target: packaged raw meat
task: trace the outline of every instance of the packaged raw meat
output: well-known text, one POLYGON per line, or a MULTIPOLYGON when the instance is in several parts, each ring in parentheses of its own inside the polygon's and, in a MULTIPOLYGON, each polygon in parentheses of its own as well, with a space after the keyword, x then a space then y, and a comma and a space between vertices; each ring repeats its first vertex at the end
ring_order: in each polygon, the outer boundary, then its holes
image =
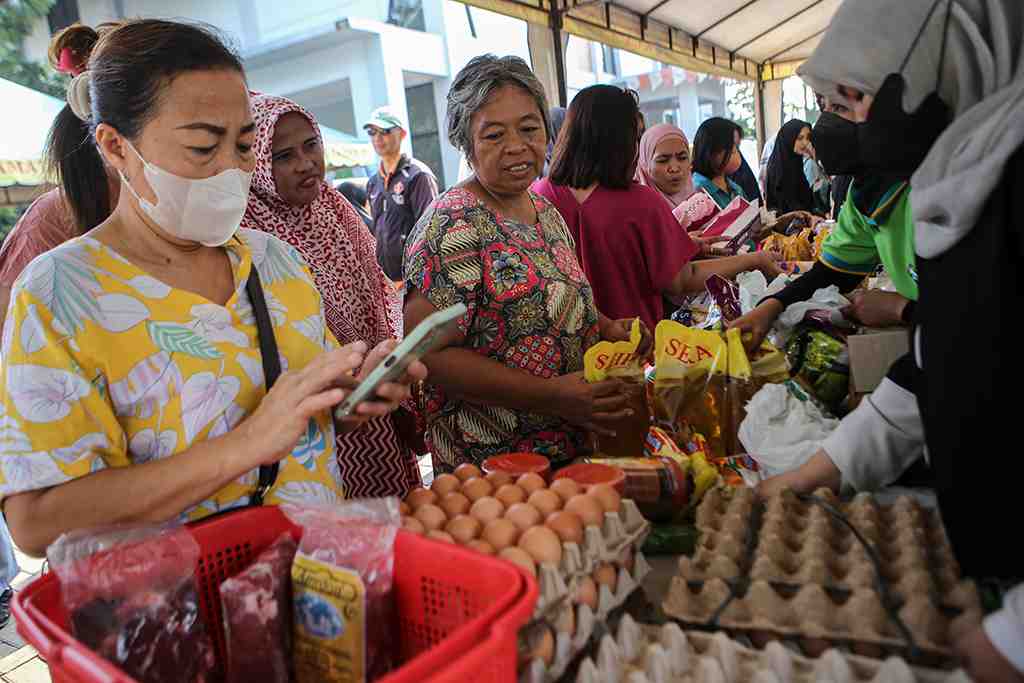
POLYGON ((247 569, 222 583, 220 591, 226 646, 225 679, 228 683, 240 683, 259 680, 268 683, 287 683, 291 680, 292 650, 292 618, 291 569, 296 551, 296 543, 287 531, 258 556, 247 569))
POLYGON ((292 565, 294 665, 296 683, 360 683, 380 678, 396 665, 397 618, 393 589, 394 541, 401 524, 398 498, 353 501, 333 507, 282 506, 286 515, 303 529, 303 536, 292 565))
POLYGON ((147 526, 77 531, 60 537, 48 550, 49 563, 61 581, 62 598, 71 620, 73 636, 142 683, 184 682, 201 683, 219 680, 213 644, 201 616, 194 570, 200 554, 199 547, 187 529, 179 526, 147 526))

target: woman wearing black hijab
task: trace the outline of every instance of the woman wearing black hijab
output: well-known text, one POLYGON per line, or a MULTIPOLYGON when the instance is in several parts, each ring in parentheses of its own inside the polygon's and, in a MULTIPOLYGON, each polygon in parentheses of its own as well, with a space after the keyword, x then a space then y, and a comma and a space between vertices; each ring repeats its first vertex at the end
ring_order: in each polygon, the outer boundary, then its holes
POLYGON ((814 212, 815 208, 814 196, 803 170, 804 153, 810 141, 811 128, 809 124, 803 121, 794 119, 786 123, 779 132, 767 169, 766 196, 766 204, 768 208, 782 214, 797 210, 814 212))

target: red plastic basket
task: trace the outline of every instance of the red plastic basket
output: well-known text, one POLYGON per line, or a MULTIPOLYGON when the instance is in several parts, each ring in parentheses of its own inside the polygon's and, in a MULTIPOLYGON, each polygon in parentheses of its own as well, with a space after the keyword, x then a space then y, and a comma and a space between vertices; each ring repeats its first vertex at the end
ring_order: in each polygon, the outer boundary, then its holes
MULTIPOLYGON (((399 617, 401 667, 378 681, 382 683, 445 682, 477 681, 510 683, 516 680, 517 630, 530 618, 538 595, 537 582, 512 564, 450 544, 429 540, 401 530, 396 540, 394 586, 399 617)), ((297 540, 301 532, 275 507, 261 507, 224 516, 190 527, 202 553, 195 573, 204 617, 212 632, 220 662, 225 655, 218 585, 225 579, 241 571, 280 534, 290 530, 297 540)), ((132 678, 72 637, 57 576, 51 572, 30 583, 11 601, 19 634, 36 648, 49 667, 54 683, 136 683, 132 678)))

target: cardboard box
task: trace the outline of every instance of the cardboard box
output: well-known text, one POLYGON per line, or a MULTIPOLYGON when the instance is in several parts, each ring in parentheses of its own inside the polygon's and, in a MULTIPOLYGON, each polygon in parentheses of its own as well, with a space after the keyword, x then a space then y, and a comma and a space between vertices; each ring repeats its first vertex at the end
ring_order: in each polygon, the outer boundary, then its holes
POLYGON ((886 375, 892 364, 910 350, 910 330, 906 328, 884 329, 876 329, 864 328, 859 333, 848 336, 848 344, 851 374, 850 381, 850 393, 855 398, 874 391, 886 375))

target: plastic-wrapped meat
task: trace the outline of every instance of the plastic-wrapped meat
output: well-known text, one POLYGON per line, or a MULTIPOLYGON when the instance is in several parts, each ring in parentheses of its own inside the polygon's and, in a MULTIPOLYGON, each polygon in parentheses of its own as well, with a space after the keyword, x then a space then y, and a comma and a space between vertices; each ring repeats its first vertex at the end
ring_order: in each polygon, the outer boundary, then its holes
POLYGON ((297 546, 289 533, 284 533, 272 544, 244 571, 222 583, 220 591, 227 652, 227 660, 225 664, 227 683, 262 681, 266 683, 288 683, 291 679, 291 567, 297 546))
POLYGON ((120 600, 96 599, 79 607, 71 616, 75 637, 138 680, 147 683, 185 681, 193 683, 209 683, 218 680, 214 649, 201 617, 195 583, 191 577, 182 580, 173 591, 140 591, 120 600))

